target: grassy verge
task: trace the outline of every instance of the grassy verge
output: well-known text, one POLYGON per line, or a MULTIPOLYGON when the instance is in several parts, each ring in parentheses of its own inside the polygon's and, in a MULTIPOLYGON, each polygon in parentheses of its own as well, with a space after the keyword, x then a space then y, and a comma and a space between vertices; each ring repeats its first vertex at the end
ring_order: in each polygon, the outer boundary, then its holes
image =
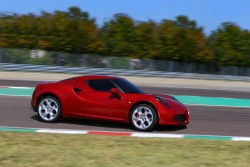
POLYGON ((250 142, 216 141, 190 139, 170 139, 148 138, 116 137, 89 135, 76 135, 54 134, 26 133, 0 132, 0 166, 3 167, 7 166, 11 167, 28 166, 38 167, 49 166, 71 167, 75 166, 100 167, 121 167, 125 166, 148 167, 184 167, 182 166, 189 167, 217 166, 228 167, 250 167, 250 142))

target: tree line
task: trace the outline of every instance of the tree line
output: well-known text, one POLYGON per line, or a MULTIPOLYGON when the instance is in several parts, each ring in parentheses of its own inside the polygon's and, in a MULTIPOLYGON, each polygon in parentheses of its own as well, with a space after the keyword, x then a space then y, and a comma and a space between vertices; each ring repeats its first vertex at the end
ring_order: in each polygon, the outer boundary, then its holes
POLYGON ((50 51, 57 51, 73 53, 107 55, 109 56, 164 60, 195 63, 204 63, 219 66, 221 65, 230 66, 250 67, 250 31, 243 29, 234 23, 228 22, 221 24, 219 28, 213 31, 208 36, 203 32, 203 28, 198 26, 196 22, 183 15, 177 16, 175 20, 165 19, 158 23, 152 20, 144 21, 137 21, 125 14, 116 14, 110 19, 104 22, 102 26, 97 25, 95 19, 90 17, 89 13, 84 11, 77 7, 71 7, 66 11, 56 11, 51 13, 43 11, 38 15, 32 14, 9 14, 0 16, 0 47, 5 48, 16 48, 39 49, 50 51))

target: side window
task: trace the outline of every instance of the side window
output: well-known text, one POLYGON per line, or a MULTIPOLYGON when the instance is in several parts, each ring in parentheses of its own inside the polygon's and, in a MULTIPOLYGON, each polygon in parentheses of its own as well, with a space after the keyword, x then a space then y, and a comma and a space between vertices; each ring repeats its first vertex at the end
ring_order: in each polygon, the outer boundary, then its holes
POLYGON ((115 88, 115 86, 110 80, 104 79, 96 79, 94 80, 90 80, 86 81, 87 85, 93 89, 99 91, 108 91, 112 88, 115 88))

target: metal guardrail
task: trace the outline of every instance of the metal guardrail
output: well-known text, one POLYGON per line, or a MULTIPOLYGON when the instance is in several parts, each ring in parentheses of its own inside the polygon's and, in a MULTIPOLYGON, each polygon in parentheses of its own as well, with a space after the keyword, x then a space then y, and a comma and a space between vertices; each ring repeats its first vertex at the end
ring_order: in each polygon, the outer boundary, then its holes
POLYGON ((62 73, 79 74, 83 74, 81 75, 88 74, 109 75, 114 75, 135 76, 151 77, 182 78, 198 79, 219 80, 241 81, 245 81, 250 82, 250 77, 241 76, 225 75, 203 74, 192 73, 172 72, 157 71, 137 70, 116 69, 102 68, 94 68, 80 67, 58 66, 38 65, 22 64, 18 64, 0 63, 0 71, 14 71, 33 72, 37 72, 58 73, 62 73))
POLYGON ((39 50, 20 49, 10 48, 0 48, 0 63, 23 64, 36 65, 59 66, 63 66, 93 68, 117 69, 130 70, 155 71, 160 71, 164 73, 195 73, 199 74, 226 75, 241 76, 250 77, 250 66, 246 67, 228 66, 223 65, 219 66, 215 64, 208 63, 182 62, 167 60, 143 59, 132 58, 126 57, 116 57, 107 55, 89 54, 80 54, 59 52, 39 50))

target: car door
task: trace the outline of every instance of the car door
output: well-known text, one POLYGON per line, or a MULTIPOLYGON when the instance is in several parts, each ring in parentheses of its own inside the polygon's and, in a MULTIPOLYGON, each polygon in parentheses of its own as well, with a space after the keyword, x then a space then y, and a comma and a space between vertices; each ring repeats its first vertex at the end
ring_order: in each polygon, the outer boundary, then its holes
POLYGON ((86 92, 79 95, 82 97, 82 102, 84 109, 84 114, 95 118, 109 119, 114 120, 121 121, 126 119, 128 115, 128 110, 126 94, 121 92, 116 94, 110 92, 111 87, 112 88, 116 88, 115 84, 110 80, 108 79, 90 79, 92 80, 83 81, 84 83, 88 85, 89 89, 85 91, 86 92))

